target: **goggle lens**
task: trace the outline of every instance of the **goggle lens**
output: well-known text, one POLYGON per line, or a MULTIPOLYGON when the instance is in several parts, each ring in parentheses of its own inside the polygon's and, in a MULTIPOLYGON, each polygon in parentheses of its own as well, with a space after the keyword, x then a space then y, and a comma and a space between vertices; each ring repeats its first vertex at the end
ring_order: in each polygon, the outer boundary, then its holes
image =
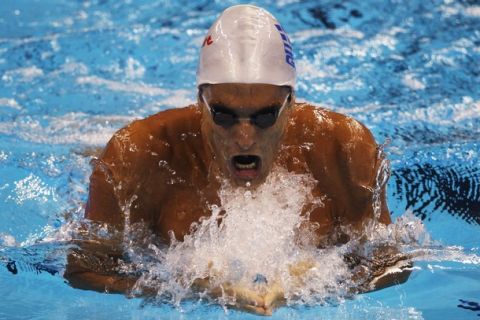
MULTIPOLYGON (((277 120, 278 116, 286 105, 289 98, 291 94, 289 94, 280 108, 268 108, 257 113, 253 115, 248 118, 250 123, 262 129, 268 128, 274 125, 277 120)), ((225 128, 229 128, 238 123, 240 118, 232 111, 218 110, 215 108, 210 106, 204 97, 202 96, 205 103, 212 116, 214 123, 225 128)))

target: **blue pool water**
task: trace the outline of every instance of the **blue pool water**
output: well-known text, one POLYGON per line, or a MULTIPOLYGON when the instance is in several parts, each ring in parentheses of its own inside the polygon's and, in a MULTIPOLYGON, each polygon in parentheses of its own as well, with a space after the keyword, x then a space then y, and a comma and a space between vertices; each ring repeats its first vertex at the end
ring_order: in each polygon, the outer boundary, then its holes
MULTIPOLYGON (((60 237, 68 237, 67 223, 81 217, 87 193, 90 159, 85 150, 103 146, 114 132, 131 121, 168 108, 184 106, 195 101, 195 73, 199 48, 207 29, 221 11, 237 1, 110 1, 2 0, 0 8, 0 319, 106 319, 252 319, 256 316, 203 303, 186 302, 181 311, 170 305, 73 289, 57 273, 64 264, 60 237)), ((394 219, 409 212, 422 219, 426 229, 435 243, 430 257, 418 262, 410 280, 402 285, 367 294, 337 304, 283 307, 274 313, 273 319, 476 319, 480 318, 480 3, 476 0, 388 1, 306 1, 285 0, 254 2, 274 13, 288 32, 294 44, 299 76, 297 97, 351 115, 370 128, 379 142, 385 143, 393 174, 388 185, 388 202, 394 219)))

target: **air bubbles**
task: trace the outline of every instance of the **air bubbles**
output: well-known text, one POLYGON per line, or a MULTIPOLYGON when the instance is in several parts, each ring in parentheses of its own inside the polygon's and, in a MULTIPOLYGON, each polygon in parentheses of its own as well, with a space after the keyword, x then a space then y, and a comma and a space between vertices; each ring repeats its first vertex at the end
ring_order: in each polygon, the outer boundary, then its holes
POLYGON ((158 163, 159 167, 164 167, 168 166, 168 162, 164 160, 160 160, 158 163))
POLYGON ((162 168, 166 169, 171 175, 176 175, 176 171, 172 169, 168 162, 165 160, 160 160, 158 163, 159 167, 162 168))

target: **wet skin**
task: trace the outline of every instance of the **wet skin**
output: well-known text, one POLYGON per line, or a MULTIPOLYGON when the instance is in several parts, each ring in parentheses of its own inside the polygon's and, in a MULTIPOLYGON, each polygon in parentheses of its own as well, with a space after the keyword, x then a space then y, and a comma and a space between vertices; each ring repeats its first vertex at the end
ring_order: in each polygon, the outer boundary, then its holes
MULTIPOLYGON (((310 214, 311 225, 304 228, 315 228, 316 238, 312 240, 316 246, 327 246, 346 241, 355 233, 361 234, 363 226, 373 218, 373 192, 380 163, 377 144, 369 130, 353 119, 331 111, 306 104, 295 103, 293 95, 288 100, 289 88, 262 84, 219 84, 200 87, 198 104, 179 109, 168 110, 132 123, 114 134, 99 158, 93 161, 93 172, 90 179, 90 191, 85 216, 89 219, 115 226, 120 230, 124 228, 127 211, 130 223, 142 222, 167 243, 171 231, 179 241, 189 232, 191 224, 210 215, 210 204, 219 204, 218 191, 224 179, 237 186, 244 186, 248 181, 252 188, 262 183, 275 165, 297 173, 311 173, 318 182, 312 193, 325 204, 319 207, 306 206, 303 211, 310 214), (286 105, 273 125, 267 128, 260 128, 248 119, 259 113, 267 107, 279 108, 286 100, 286 105), (215 124, 208 106, 215 108, 221 107, 233 112, 240 120, 230 127, 215 124), (346 226, 352 234, 339 232, 346 226)), ((120 280, 115 284, 114 276, 96 275, 87 270, 75 269, 75 257, 69 255, 69 265, 65 276, 75 286, 88 289, 124 292, 132 285, 132 281, 120 280)), ((380 222, 387 224, 391 222, 385 198, 385 190, 382 189, 380 222)))
POLYGON ((290 88, 270 85, 221 84, 201 87, 199 98, 202 115, 201 131, 204 142, 215 157, 214 165, 222 174, 234 184, 243 185, 248 181, 252 185, 258 185, 264 181, 271 169, 279 151, 282 137, 285 130, 293 99, 290 88), (217 106, 226 107, 240 118, 239 122, 229 127, 224 127, 214 123, 205 101, 206 100, 209 106, 217 106), (271 127, 261 128, 249 121, 249 117, 271 107, 279 109, 285 103, 284 107, 276 122, 271 127), (239 170, 234 157, 243 156, 257 157, 258 161, 253 170, 239 170))

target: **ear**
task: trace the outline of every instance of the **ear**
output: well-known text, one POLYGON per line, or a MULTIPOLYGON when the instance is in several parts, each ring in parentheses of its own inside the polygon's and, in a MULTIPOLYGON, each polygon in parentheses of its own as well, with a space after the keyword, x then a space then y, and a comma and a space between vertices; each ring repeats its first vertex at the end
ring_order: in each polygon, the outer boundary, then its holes
POLYGON ((201 84, 198 88, 197 95, 197 102, 199 106, 203 103, 202 95, 203 93, 203 88, 201 84))
POLYGON ((204 106, 204 96, 203 96, 205 92, 208 88, 209 85, 207 84, 200 84, 202 85, 198 86, 197 97, 197 102, 199 106, 204 106))
POLYGON ((290 93, 290 97, 288 97, 288 104, 291 105, 295 105, 295 91, 292 90, 292 93, 290 93))
POLYGON ((197 98, 197 105, 202 115, 202 119, 204 114, 208 110, 206 106, 203 94, 204 94, 206 87, 206 85, 201 85, 198 87, 197 98))
POLYGON ((289 96, 287 101, 287 105, 290 106, 295 104, 295 97, 296 99, 295 91, 292 87, 288 86, 284 86, 288 91, 289 96))

